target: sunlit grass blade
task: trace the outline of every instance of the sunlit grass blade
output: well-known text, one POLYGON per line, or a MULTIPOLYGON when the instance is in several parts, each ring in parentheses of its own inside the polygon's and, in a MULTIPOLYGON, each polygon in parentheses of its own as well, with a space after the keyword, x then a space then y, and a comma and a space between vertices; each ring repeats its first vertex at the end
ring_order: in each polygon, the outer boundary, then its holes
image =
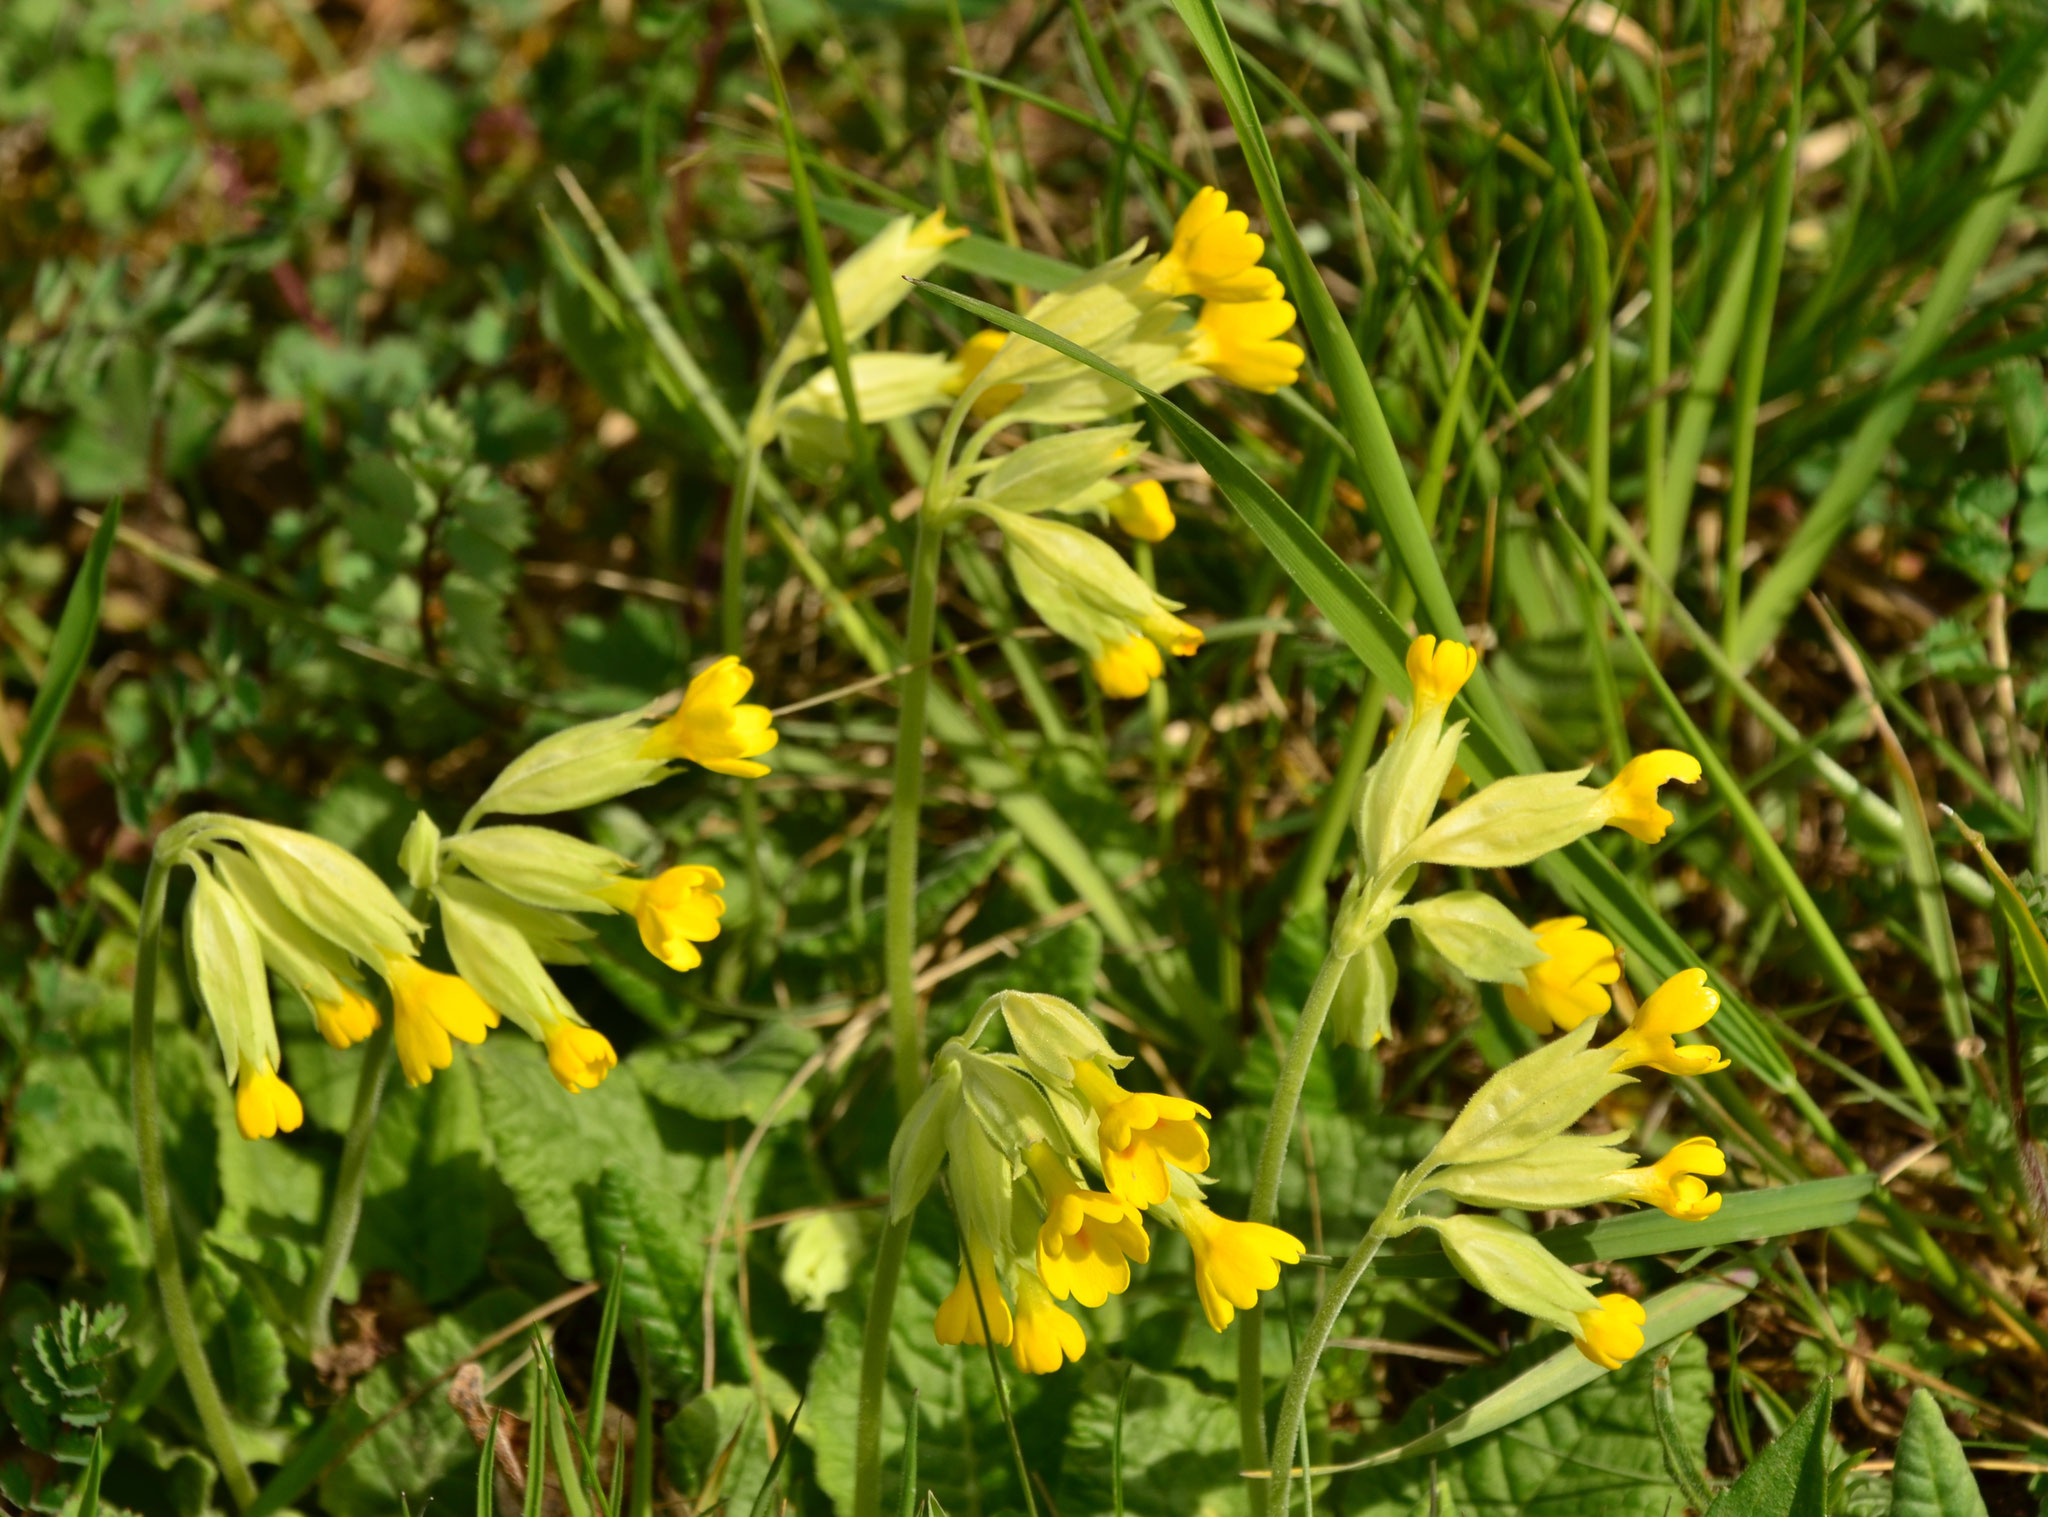
POLYGON ((480 1449, 475 1480, 475 1510, 478 1517, 495 1517, 495 1477, 497 1441, 503 1410, 494 1408, 487 1437, 480 1449))
POLYGON ((796 1443, 795 1424, 802 1411, 803 1402, 801 1396, 785 1425, 785 1436, 777 1448, 751 1509, 751 1517, 767 1517, 777 1506, 777 1496, 789 1455, 796 1443))
POLYGON ((65 601, 21 739, 18 760, 8 778, 4 802, 0 802, 0 903, 4 903, 8 877, 28 796, 53 743, 60 720, 85 669, 98 628, 100 610, 105 594, 108 563, 119 528, 122 505, 116 500, 103 513, 65 601))
POLYGON ((606 1288, 597 1341, 593 1354, 591 1384, 591 1403, 587 1413, 585 1436, 586 1446, 593 1449, 600 1447, 607 1402, 611 1367, 622 1310, 625 1251, 621 1246, 606 1288))

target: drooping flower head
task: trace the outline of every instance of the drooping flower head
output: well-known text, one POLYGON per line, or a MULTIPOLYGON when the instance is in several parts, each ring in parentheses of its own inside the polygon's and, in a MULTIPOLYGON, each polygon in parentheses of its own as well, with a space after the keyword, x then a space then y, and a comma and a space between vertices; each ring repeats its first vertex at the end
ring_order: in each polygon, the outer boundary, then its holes
POLYGON ((1193 295, 1218 302, 1251 302, 1278 299, 1284 293, 1278 275, 1258 265, 1264 250, 1263 240, 1249 229, 1249 219, 1243 212, 1230 210, 1227 194, 1211 185, 1197 192, 1177 219, 1171 246, 1154 267, 1146 281, 1149 288, 1169 296, 1193 295))
POLYGON ((1075 1087, 1098 1117, 1100 1167, 1111 1193, 1141 1210, 1166 1199, 1170 1192, 1168 1165, 1191 1174, 1206 1172, 1210 1161, 1208 1136, 1195 1118, 1209 1116, 1207 1109, 1185 1098, 1125 1091, 1099 1060, 1076 1060, 1073 1065, 1075 1087))
POLYGON ((1730 1065, 1718 1048, 1705 1045, 1677 1045, 1674 1034, 1697 1030, 1711 1019, 1720 1005, 1719 993, 1707 984, 1705 969, 1695 967, 1676 973, 1642 1004, 1632 1024, 1604 1049, 1614 1055, 1613 1070, 1619 1072, 1645 1065, 1676 1075, 1696 1075, 1714 1072, 1730 1065))
POLYGON ((1061 1301, 1071 1297, 1091 1309, 1129 1288, 1131 1263, 1149 1260, 1149 1243, 1137 1210, 1116 1195, 1088 1190, 1074 1180, 1065 1162, 1046 1143, 1035 1143, 1025 1156, 1046 1203, 1046 1217, 1038 1232, 1036 1254, 1037 1274, 1047 1289, 1061 1301))
POLYGON ((713 771, 744 778, 757 778, 770 772, 768 767, 753 760, 774 748, 779 740, 768 707, 741 703, 754 681, 754 674, 730 654, 698 674, 687 688, 678 709, 645 735, 640 752, 647 759, 686 760, 713 771))
POLYGON ((1201 309, 1188 348, 1188 359, 1225 381, 1258 393, 1271 394, 1296 382, 1306 355, 1301 346, 1279 339, 1296 324, 1294 307, 1282 298, 1244 302, 1207 301, 1201 309))
POLYGON ((1652 1165, 1627 1171, 1622 1178, 1632 1186, 1631 1198, 1653 1206, 1680 1220, 1703 1220, 1719 1210, 1723 1197, 1709 1190, 1702 1176, 1718 1177, 1727 1172, 1726 1156, 1710 1136, 1695 1136, 1683 1140, 1652 1165))
POLYGON ((1108 500, 1106 508, 1114 521, 1129 535, 1142 541, 1156 543, 1165 540, 1175 530, 1176 520, 1170 500, 1163 486, 1155 479, 1139 479, 1108 500))
POLYGON ((1055 1302, 1046 1287, 1030 1269, 1021 1267, 1016 1272, 1017 1311, 1010 1343, 1013 1358, 1020 1371, 1031 1374, 1052 1374, 1066 1362, 1078 1362, 1086 1351, 1086 1336, 1079 1322, 1055 1302))
POLYGON ((1143 634, 1135 634, 1125 640, 1108 646, 1090 660, 1090 667, 1105 695, 1119 699, 1134 699, 1144 695, 1153 680, 1163 677, 1164 665, 1157 646, 1143 634))
POLYGON ((1661 842, 1675 816, 1658 802, 1658 788, 1674 780, 1689 785, 1700 782, 1703 768, 1697 758, 1678 750, 1664 749, 1642 754, 1631 760, 1599 793, 1598 807, 1604 823, 1621 829, 1645 844, 1661 842))
POLYGON ((1602 1015, 1611 1004, 1607 987, 1619 980, 1622 967, 1611 940, 1587 927, 1584 917, 1571 916, 1541 921, 1532 929, 1539 947, 1549 956, 1546 960, 1524 971, 1524 987, 1506 986, 1504 996, 1508 1010, 1523 1024, 1539 1034, 1576 1028, 1585 1019, 1602 1015))
POLYGON ((634 917, 646 949, 671 968, 684 973, 700 966, 704 958, 696 945, 716 939, 725 905, 720 893, 725 883, 719 870, 706 866, 684 865, 668 869, 651 881, 619 877, 599 892, 599 898, 634 917))
POLYGON ((299 1128, 303 1120, 303 1107, 299 1097, 277 1074, 267 1061, 261 1061, 252 1068, 243 1069, 236 1083, 235 1106, 237 1125, 243 1137, 250 1139, 270 1138, 280 1131, 291 1132, 299 1128))
POLYGON ((602 1034, 587 1026, 564 1021, 549 1028, 544 1039, 550 1069, 562 1086, 573 1095, 596 1088, 617 1062, 615 1050, 602 1034))
POLYGON ((1198 1199, 1177 1193, 1172 1203, 1194 1254, 1197 1290, 1207 1319, 1215 1331, 1222 1332, 1234 1318, 1235 1310, 1255 1307, 1260 1292, 1278 1285, 1281 1265, 1298 1263, 1305 1250, 1300 1240, 1277 1228, 1257 1223, 1233 1221, 1219 1216, 1198 1199))
POLYGON ((1412 641, 1405 658, 1405 664, 1412 683, 1415 707, 1441 711, 1449 706, 1476 670, 1479 660, 1478 651, 1467 645, 1422 634, 1412 641))
POLYGON ((366 1038, 381 1024, 381 1018, 376 1007, 362 995, 347 987, 341 987, 339 995, 333 1000, 314 1000, 312 1004, 316 1025, 323 1038, 335 1049, 345 1049, 366 1038))
POLYGON ((1646 1320, 1645 1310, 1640 1303, 1619 1292, 1599 1296, 1596 1308, 1578 1313, 1575 1340, 1584 1357, 1605 1369, 1614 1370, 1640 1352, 1645 1340, 1643 1326, 1646 1320))
POLYGON ((462 977, 433 970, 410 958, 387 958, 383 969, 391 988, 395 1020, 395 1044, 402 1071, 411 1087, 428 1083, 436 1072, 452 1064, 451 1038, 480 1045, 488 1029, 499 1025, 500 1016, 462 977))
POLYGON ((934 1336, 941 1345, 984 1345, 992 1334, 996 1346, 1007 1346, 1012 1341, 1013 1317, 997 1279, 996 1266, 992 1252, 979 1244, 969 1243, 973 1269, 963 1260, 955 1288, 941 1304, 934 1318, 934 1336), (984 1314, 988 1329, 984 1333, 984 1314))

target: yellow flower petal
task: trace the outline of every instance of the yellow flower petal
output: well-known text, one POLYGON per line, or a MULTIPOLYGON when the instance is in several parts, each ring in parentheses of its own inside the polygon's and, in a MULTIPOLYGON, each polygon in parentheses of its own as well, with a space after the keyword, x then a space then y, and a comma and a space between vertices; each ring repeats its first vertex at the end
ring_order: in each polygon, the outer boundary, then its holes
POLYGON ((986 1249, 975 1248, 973 1275, 963 1262, 955 1288, 941 1304, 934 1318, 934 1336, 941 1345, 983 1344, 988 1340, 983 1327, 983 1314, 997 1347, 1011 1343, 1014 1319, 997 1282, 994 1258, 986 1249), (980 1286, 980 1307, 976 1305, 974 1285, 980 1286))
POLYGON ((1045 1286, 1028 1270, 1020 1270, 1017 1279, 1017 1310, 1011 1346, 1014 1361, 1023 1373, 1049 1374, 1058 1370, 1064 1362, 1077 1362, 1086 1351, 1086 1338, 1079 1322, 1055 1303, 1045 1286))
POLYGON ((1710 1020, 1720 1005, 1720 996, 1707 982, 1705 970, 1691 967, 1671 977, 1642 1004, 1632 1025, 1606 1047, 1615 1055, 1614 1072, 1648 1065, 1674 1075, 1693 1075, 1713 1072, 1730 1064, 1716 1048, 1704 1045, 1678 1046, 1674 1040, 1677 1033, 1697 1030, 1710 1020))
POLYGON ((1719 1210, 1723 1197, 1709 1190, 1701 1176, 1720 1176, 1726 1173, 1727 1159, 1711 1137, 1697 1136, 1683 1140, 1655 1164, 1626 1171, 1623 1176, 1634 1188, 1631 1198, 1654 1206, 1679 1220, 1703 1220, 1719 1210))
POLYGON ((1479 660, 1478 651, 1466 645, 1422 634, 1412 641, 1405 660, 1417 706, 1428 705, 1441 709, 1453 700, 1475 671, 1479 660))
POLYGON ((725 905, 720 893, 725 883, 720 872, 707 866, 684 865, 671 868, 652 880, 616 879, 600 895, 606 902, 634 916, 646 950, 676 971, 688 972, 704 962, 696 945, 717 938, 725 905))
POLYGON ((768 766, 752 761, 776 746, 780 735, 772 728, 770 711, 765 706, 740 704, 754 682, 754 674, 730 654, 703 671, 691 681, 677 710, 648 733, 640 754, 647 759, 686 760, 719 773, 754 779, 770 772, 768 766))
POLYGON ((1622 966, 1610 939, 1586 927, 1585 918, 1573 916, 1543 921, 1532 929, 1538 946, 1550 957, 1524 972, 1525 987, 1504 987, 1506 1007, 1518 1020, 1539 1034, 1573 1029, 1589 1018, 1603 1014, 1611 1004, 1607 987, 1619 980, 1622 966))
POLYGON ((1296 382, 1306 353, 1295 343, 1278 340, 1295 324, 1295 308, 1282 298, 1244 302, 1206 301, 1200 312, 1189 345, 1189 359, 1230 383, 1268 395, 1296 382))
POLYGON ((1622 1294, 1612 1293, 1598 1298, 1598 1307, 1578 1314, 1580 1331, 1574 1338, 1585 1357, 1605 1369, 1615 1369, 1638 1353, 1644 1345, 1643 1325, 1646 1320, 1645 1310, 1639 1303, 1622 1294))
POLYGON ((1149 638, 1139 634, 1106 649, 1091 662, 1091 668, 1104 694, 1116 699, 1131 699, 1143 696, 1153 680, 1163 675, 1164 667, 1159 651, 1149 638))
POLYGON ((1171 296, 1194 295, 1219 302, 1252 302, 1278 299, 1285 293, 1277 274, 1258 266, 1264 250, 1263 239, 1250 231, 1248 217, 1242 212, 1229 210, 1227 194, 1212 186, 1199 190, 1177 220, 1172 244, 1147 277, 1147 288, 1171 296))
POLYGON ((1255 1307, 1260 1292, 1278 1285, 1281 1265, 1299 1262, 1305 1249, 1300 1240, 1275 1227, 1223 1218, 1195 1199, 1177 1199, 1175 1203, 1194 1256, 1198 1294, 1211 1327, 1220 1333, 1232 1322, 1236 1310, 1255 1307))
POLYGON ((572 1094, 596 1088, 617 1063, 616 1053, 607 1039, 593 1028, 565 1021, 557 1023, 548 1030, 545 1040, 549 1067, 561 1085, 572 1094))
POLYGON ((276 1073, 268 1062, 264 1061, 255 1067, 242 1069, 237 1083, 235 1102, 237 1126, 243 1137, 250 1140, 270 1138, 280 1131, 291 1132, 299 1129, 303 1120, 303 1107, 299 1097, 276 1073))
POLYGON ((1626 832, 1642 842, 1653 844, 1662 841, 1675 816, 1658 802, 1658 787, 1674 781, 1689 785, 1699 783, 1703 771, 1698 759, 1681 751, 1665 749, 1642 754, 1629 762, 1601 791, 1599 805, 1603 821, 1626 832))
POLYGON ((382 1022, 376 1007, 364 997, 344 986, 339 1001, 316 1001, 312 1003, 317 1028, 328 1043, 338 1049, 345 1049, 369 1036, 382 1022))
POLYGON ((1135 482, 1107 502, 1107 509, 1114 520, 1128 535, 1143 541, 1156 543, 1165 540, 1174 530, 1176 521, 1170 500, 1163 486, 1156 480, 1142 479, 1135 482))
POLYGON ((472 1044, 481 1043, 487 1030, 500 1024, 499 1014, 461 977, 428 969, 414 959, 390 958, 385 961, 385 973, 392 991, 395 1022, 394 1037, 401 1068, 410 1086, 430 1082, 436 1070, 447 1068, 452 1061, 451 1037, 472 1044))

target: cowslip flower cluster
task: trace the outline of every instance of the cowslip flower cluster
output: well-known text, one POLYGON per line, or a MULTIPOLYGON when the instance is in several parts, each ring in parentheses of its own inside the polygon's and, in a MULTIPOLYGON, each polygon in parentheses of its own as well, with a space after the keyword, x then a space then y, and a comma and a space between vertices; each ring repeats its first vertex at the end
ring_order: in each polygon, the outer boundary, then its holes
MULTIPOLYGON (((978 513, 998 528, 1020 591, 1048 627, 1080 647, 1105 695, 1139 697, 1165 672, 1162 653, 1186 657, 1201 648, 1202 633, 1176 614, 1183 606, 1154 592, 1116 550, 1081 528, 1046 518, 1088 516, 1112 522, 1137 542, 1161 543, 1177 525, 1171 501, 1160 482, 1127 471, 1141 453, 1136 428, 1101 424, 1136 407, 1136 392, 1042 345, 1001 331, 985 330, 970 337, 954 355, 864 351, 850 354, 849 369, 862 422, 881 423, 948 405, 981 425, 923 508, 937 516, 961 509, 978 513), (1012 424, 1086 429, 1027 441, 991 464, 980 460, 986 445, 1012 424)), ((1157 392, 1206 375, 1268 395, 1296 382, 1305 354, 1285 337, 1296 316, 1278 276, 1260 265, 1265 245, 1220 189, 1202 189, 1180 215, 1166 253, 1145 257, 1143 242, 1032 303, 1025 317, 1117 365, 1157 392)), ((756 413, 755 444, 774 437, 800 469, 842 463, 850 455, 839 376, 827 366, 782 395, 778 386, 791 365, 822 350, 802 321, 774 365, 756 413)), ((844 263, 833 279, 849 341, 872 327, 959 234, 936 214, 918 223, 901 217, 844 263)))
POLYGON ((400 849, 400 863, 425 902, 436 904, 454 973, 429 968, 419 956, 428 925, 402 906, 375 871, 340 846, 304 832, 215 813, 190 817, 167 836, 163 857, 195 874, 184 932, 194 984, 214 1026, 242 1135, 253 1140, 296 1130, 303 1122, 303 1103, 284 1079, 269 978, 295 991, 328 1044, 344 1049, 365 1039, 383 1024, 373 987, 381 983, 392 1014, 394 1047, 407 1083, 422 1085, 452 1062, 454 1041, 477 1044, 507 1017, 545 1047, 550 1070, 571 1093, 594 1088, 618 1060, 607 1038, 584 1022, 544 966, 584 961, 578 944, 594 935, 577 914, 624 912, 634 917, 647 950, 677 970, 694 969, 719 929, 722 879, 714 868, 687 864, 641 880, 623 857, 550 828, 520 825, 474 826, 491 814, 540 815, 585 808, 657 781, 681 762, 744 777, 768 772, 756 759, 777 743, 766 708, 742 703, 753 675, 731 657, 698 675, 678 699, 564 730, 531 747, 503 771, 451 838, 420 813, 400 849))
POLYGON ((1604 787, 1584 784, 1589 769, 1505 777, 1438 811, 1454 778, 1466 723, 1448 719, 1449 708, 1479 665, 1476 649, 1425 634, 1413 640, 1405 658, 1414 694, 1409 711, 1362 782, 1354 820, 1360 856, 1333 933, 1333 950, 1347 961, 1331 1012, 1335 1037, 1364 1047, 1388 1033, 1396 970, 1387 934, 1394 921, 1407 920, 1442 958, 1471 980, 1502 984, 1511 1012, 1533 1030, 1570 1029, 1606 1008, 1607 989, 1622 973, 1613 945, 1578 916, 1525 925, 1505 906, 1484 892, 1462 889, 1411 902, 1419 865, 1432 864, 1483 870, 1523 866, 1602 827, 1614 827, 1647 844, 1662 840, 1674 817, 1657 798, 1664 783, 1697 783, 1702 771, 1696 758, 1674 749, 1634 757, 1604 787))
POLYGON ((901 1123, 891 1151, 891 1214, 898 1221, 909 1214, 944 1169, 963 1246, 959 1282, 935 1314, 934 1333, 940 1343, 1008 1346, 1020 1371, 1044 1375, 1084 1355, 1087 1334, 1063 1301, 1094 1309, 1130 1286, 1132 1265, 1149 1261, 1148 1217, 1182 1232, 1194 1256, 1197 1291, 1209 1323, 1219 1332, 1279 1281, 1280 1267, 1302 1258, 1302 1243, 1277 1228, 1225 1219, 1204 1203, 1201 1177, 1210 1165, 1205 1108, 1188 1099, 1128 1090, 1116 1075, 1130 1060, 1116 1053, 1095 1023, 1072 1004, 1050 995, 1004 990, 983 1003, 967 1033, 946 1043, 935 1059, 929 1086, 901 1123), (1011 1035, 1013 1054, 985 1053, 973 1045, 998 1015, 1011 1035))

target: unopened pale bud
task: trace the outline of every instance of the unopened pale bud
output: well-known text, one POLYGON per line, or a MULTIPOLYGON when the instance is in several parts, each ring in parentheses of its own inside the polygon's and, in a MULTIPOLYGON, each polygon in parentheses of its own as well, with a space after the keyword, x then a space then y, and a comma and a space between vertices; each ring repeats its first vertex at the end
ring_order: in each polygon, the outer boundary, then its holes
POLYGON ((889 1159, 889 1206, 891 1221, 900 1221, 924 1198, 946 1156, 952 1124, 962 1104, 959 1062, 942 1055, 934 1064, 931 1081, 900 1122, 892 1142, 889 1159))
POLYGON ((1131 1059, 1116 1053, 1093 1019, 1069 1002, 1055 996, 1011 990, 999 993, 1000 1010, 1016 1051, 1029 1066, 1056 1081, 1071 1082, 1074 1061, 1094 1059, 1116 1069, 1131 1063, 1131 1059))
POLYGON ((631 869, 630 861, 608 849, 569 836, 554 829, 527 825, 505 825, 482 828, 450 838, 442 846, 443 855, 504 894, 537 907, 563 911, 607 911, 611 909, 599 896, 615 878, 631 869))
POLYGON ((1532 932, 1501 903, 1480 891, 1455 891, 1397 909, 1394 915, 1406 917, 1448 963, 1474 981, 1522 985, 1524 971, 1547 958, 1532 932))
POLYGON ((1425 1223, 1437 1232, 1453 1265, 1468 1281, 1504 1306, 1577 1335, 1580 1314, 1597 1309, 1593 1282, 1569 1268, 1532 1236, 1498 1217, 1464 1214, 1442 1219, 1427 1219, 1425 1223))
POLYGON ((420 811, 415 816, 402 840, 398 855, 399 863, 408 880, 417 891, 432 892, 439 874, 441 830, 426 812, 420 811))
POLYGON ((1439 1142, 1428 1162, 1429 1166, 1496 1162, 1524 1155, 1567 1129, 1604 1097, 1630 1080, 1613 1072, 1614 1055, 1610 1051, 1588 1047, 1598 1022, 1590 1019, 1579 1028, 1513 1061, 1488 1079, 1472 1097, 1439 1142))
POLYGON ((1355 821, 1365 872, 1376 874, 1400 857, 1429 823, 1456 763, 1466 726, 1462 720, 1445 726, 1439 706, 1434 720, 1404 723, 1360 785, 1355 821))
POLYGON ((1391 1029, 1391 1007, 1397 980, 1397 969, 1392 950, 1383 934, 1369 942, 1347 962, 1331 1005, 1329 1024, 1334 1040, 1361 1048, 1371 1048, 1388 1035, 1391 1029))

